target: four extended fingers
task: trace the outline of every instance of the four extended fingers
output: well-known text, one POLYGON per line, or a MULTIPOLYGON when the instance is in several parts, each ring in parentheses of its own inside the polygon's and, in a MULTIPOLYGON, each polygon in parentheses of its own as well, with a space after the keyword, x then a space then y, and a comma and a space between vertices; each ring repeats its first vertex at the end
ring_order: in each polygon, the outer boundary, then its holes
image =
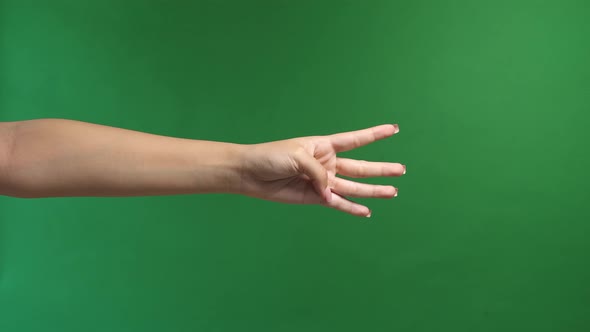
MULTIPOLYGON (((389 198, 397 196, 398 189, 392 186, 374 185, 356 182, 340 178, 335 178, 332 189, 336 192, 333 195, 333 200, 326 205, 354 215, 361 216, 370 217, 371 213, 368 207, 358 204, 347 199, 342 196, 355 197, 370 197, 389 198)), ((345 158, 337 158, 336 173, 346 176, 358 178, 390 176, 400 176, 406 173, 406 166, 398 163, 376 162, 370 162, 345 158)), ((398 125, 381 125, 365 129, 330 135, 328 137, 333 147, 336 152, 342 152, 351 150, 391 136, 399 131, 398 125)))

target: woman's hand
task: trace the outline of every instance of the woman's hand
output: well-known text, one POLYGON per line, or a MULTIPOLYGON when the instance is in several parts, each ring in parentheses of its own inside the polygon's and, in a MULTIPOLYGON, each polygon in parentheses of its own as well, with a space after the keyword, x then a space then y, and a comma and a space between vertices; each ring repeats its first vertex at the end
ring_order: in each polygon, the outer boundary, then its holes
POLYGON ((398 125, 382 125, 366 129, 324 136, 312 136, 244 146, 244 155, 240 178, 239 193, 246 195, 279 202, 301 204, 322 204, 357 216, 370 217, 371 212, 367 207, 351 201, 345 197, 365 197, 388 198, 397 196, 397 188, 390 186, 366 184, 341 178, 336 175, 358 178, 392 176, 400 176, 405 173, 405 166, 399 163, 369 162, 338 157, 337 153, 354 149, 391 136, 399 131, 398 125))
POLYGON ((383 125, 362 130, 325 136, 311 136, 251 145, 175 138, 76 121, 60 119, 39 119, 10 123, 0 123, 0 195, 29 198, 79 196, 134 196, 187 194, 221 192, 241 194, 285 203, 320 204, 359 216, 371 216, 368 207, 350 201, 345 197, 371 197, 390 198, 398 195, 395 187, 360 183, 337 177, 338 174, 355 178, 386 176, 399 176, 405 173, 405 166, 397 163, 369 162, 336 157, 337 153, 350 150, 390 136, 398 132, 398 125, 383 125))

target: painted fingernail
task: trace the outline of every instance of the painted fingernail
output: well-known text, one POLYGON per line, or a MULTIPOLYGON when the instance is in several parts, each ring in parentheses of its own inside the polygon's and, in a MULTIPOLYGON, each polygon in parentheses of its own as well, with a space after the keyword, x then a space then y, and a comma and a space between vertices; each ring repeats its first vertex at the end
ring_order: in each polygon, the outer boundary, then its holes
POLYGON ((399 128, 398 124, 394 124, 393 127, 394 125, 394 134, 398 133, 399 132, 399 128))
POLYGON ((406 174, 406 165, 402 165, 403 167, 403 173, 401 174, 406 174))

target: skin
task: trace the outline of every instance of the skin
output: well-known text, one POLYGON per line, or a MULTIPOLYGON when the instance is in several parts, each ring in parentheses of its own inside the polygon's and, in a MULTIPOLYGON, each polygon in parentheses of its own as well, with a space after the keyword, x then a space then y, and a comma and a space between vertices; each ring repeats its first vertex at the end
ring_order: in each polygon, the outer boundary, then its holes
POLYGON ((0 123, 0 195, 27 198, 85 196, 136 196, 210 193, 214 192, 240 194, 278 202, 297 204, 319 204, 358 216, 370 217, 371 211, 365 206, 351 201, 346 197, 379 198, 391 198, 397 196, 397 189, 392 186, 366 184, 342 178, 336 175, 357 178, 399 176, 405 173, 405 166, 399 163, 371 162, 337 157, 338 153, 351 150, 391 136, 399 131, 398 126, 387 124, 361 130, 322 136, 310 136, 256 144, 239 144, 167 137, 123 129, 63 119, 38 119, 25 121, 0 123))

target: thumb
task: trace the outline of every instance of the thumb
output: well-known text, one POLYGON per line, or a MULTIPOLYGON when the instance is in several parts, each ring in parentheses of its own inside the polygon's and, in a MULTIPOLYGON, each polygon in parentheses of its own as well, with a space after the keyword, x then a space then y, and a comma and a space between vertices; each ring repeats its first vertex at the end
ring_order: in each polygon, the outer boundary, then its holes
POLYGON ((332 193, 328 185, 328 175, 327 171, 319 161, 302 149, 294 154, 294 159, 300 172, 308 176, 311 180, 317 193, 328 203, 332 201, 332 193))

